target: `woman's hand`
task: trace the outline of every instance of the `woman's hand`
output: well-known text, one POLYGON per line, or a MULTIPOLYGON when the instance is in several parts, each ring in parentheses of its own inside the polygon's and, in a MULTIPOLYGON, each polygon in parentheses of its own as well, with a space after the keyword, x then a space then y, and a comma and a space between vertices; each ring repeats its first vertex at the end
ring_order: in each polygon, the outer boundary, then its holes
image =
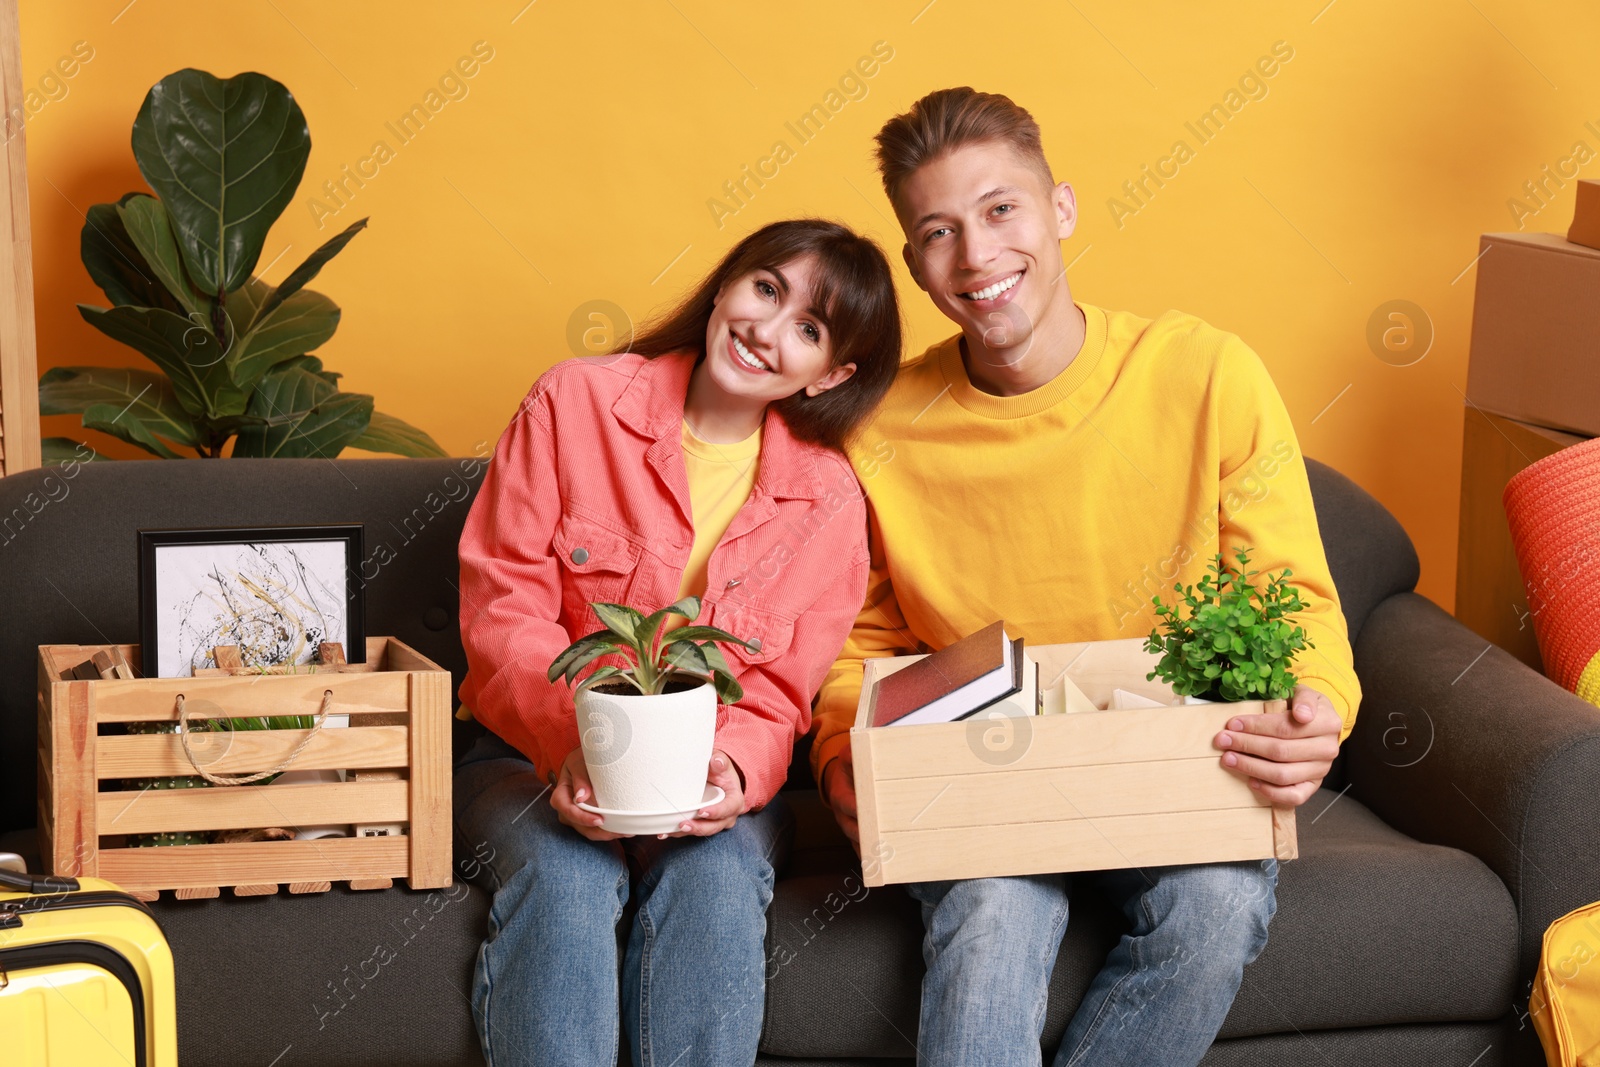
POLYGON ((714 750, 708 769, 708 784, 719 787, 726 793, 723 800, 713 805, 706 805, 698 810, 695 817, 682 823, 676 833, 658 835, 662 837, 709 836, 733 826, 738 816, 748 810, 739 773, 731 758, 720 750, 714 750))
POLYGON ((577 807, 579 801, 593 802, 594 791, 588 775, 581 747, 573 749, 562 763, 556 784, 551 793, 550 802, 562 823, 572 828, 591 841, 611 841, 633 836, 613 833, 602 828, 603 816, 577 807))

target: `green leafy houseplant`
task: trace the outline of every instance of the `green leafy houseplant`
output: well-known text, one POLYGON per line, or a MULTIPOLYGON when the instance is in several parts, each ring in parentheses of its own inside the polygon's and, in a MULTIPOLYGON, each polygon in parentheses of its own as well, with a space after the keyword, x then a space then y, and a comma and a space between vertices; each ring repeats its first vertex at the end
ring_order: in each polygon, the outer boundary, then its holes
POLYGON ((1286 579, 1293 573, 1287 567, 1261 591, 1249 581, 1258 571, 1246 571, 1249 548, 1236 548, 1240 570, 1229 567, 1220 551, 1197 587, 1176 585, 1190 611, 1187 618, 1180 617, 1177 605, 1163 606, 1159 594, 1152 600, 1167 632, 1163 638, 1160 625, 1152 630, 1144 647, 1147 652, 1164 653, 1155 670, 1146 675, 1148 681, 1159 675, 1177 695, 1224 701, 1291 699, 1297 679, 1290 671, 1295 654, 1314 645, 1301 626, 1291 626, 1283 616, 1306 608, 1286 579))
POLYGON ((605 655, 619 655, 629 662, 628 667, 609 664, 597 667, 576 687, 580 690, 609 679, 632 685, 640 695, 663 694, 669 681, 693 679, 714 684, 720 703, 731 704, 742 698, 743 691, 715 642, 726 642, 753 650, 759 647, 714 626, 683 626, 661 633, 667 615, 678 615, 692 623, 701 611, 701 600, 692 595, 647 616, 631 607, 603 602, 591 604, 606 629, 581 637, 553 660, 546 676, 551 683, 564 676, 570 687, 583 669, 605 655))
MULTIPOLYGON (((159 371, 88 366, 54 367, 40 378, 40 414, 80 414, 85 428, 106 432, 161 458, 220 457, 231 437, 234 457, 334 457, 348 446, 409 456, 444 456, 429 434, 375 410, 372 396, 339 391, 340 374, 326 370, 311 352, 334 335, 341 311, 328 297, 304 287, 368 222, 362 218, 313 252, 275 287, 254 276, 268 231, 290 202, 303 175, 310 149, 310 129, 288 88, 257 72, 224 79, 189 68, 163 78, 148 93, 133 125, 132 149, 141 172, 156 196, 135 192, 89 209, 80 240, 84 266, 113 306, 78 305, 88 324, 146 356, 159 371)), ((42 441, 46 463, 82 455, 77 441, 55 436, 42 441)))

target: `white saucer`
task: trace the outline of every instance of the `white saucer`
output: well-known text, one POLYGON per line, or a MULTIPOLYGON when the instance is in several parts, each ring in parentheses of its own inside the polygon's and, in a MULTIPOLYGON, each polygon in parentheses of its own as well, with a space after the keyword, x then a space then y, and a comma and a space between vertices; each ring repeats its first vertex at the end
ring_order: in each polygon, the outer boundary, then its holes
POLYGON ((580 809, 604 816, 602 828, 613 833, 634 835, 671 833, 679 830, 683 822, 692 818, 705 807, 719 803, 725 798, 725 790, 708 784, 700 804, 687 810, 647 811, 632 811, 608 809, 581 802, 577 804, 580 809))

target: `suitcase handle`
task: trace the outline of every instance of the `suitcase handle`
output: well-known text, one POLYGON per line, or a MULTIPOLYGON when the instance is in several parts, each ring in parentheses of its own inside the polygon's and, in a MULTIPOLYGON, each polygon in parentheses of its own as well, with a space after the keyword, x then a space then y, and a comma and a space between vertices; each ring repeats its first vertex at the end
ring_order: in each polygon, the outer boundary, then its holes
POLYGON ((0 887, 27 893, 31 895, 72 892, 78 891, 80 887, 76 878, 21 873, 0 869, 0 887))

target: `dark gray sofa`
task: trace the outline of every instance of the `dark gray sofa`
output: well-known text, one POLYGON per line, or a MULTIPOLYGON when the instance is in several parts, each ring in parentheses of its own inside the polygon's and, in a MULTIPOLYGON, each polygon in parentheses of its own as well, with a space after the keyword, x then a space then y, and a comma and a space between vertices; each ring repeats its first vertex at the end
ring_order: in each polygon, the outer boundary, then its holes
MULTIPOLYGON (((1325 789, 1300 811, 1300 860, 1284 865, 1268 948, 1245 972, 1243 989, 1206 1064, 1533 1064, 1541 1060, 1523 1010, 1544 927, 1563 912, 1600 898, 1600 713, 1468 630, 1414 590, 1420 565, 1407 535, 1382 506, 1338 472, 1311 461, 1311 482, 1330 564, 1347 613, 1365 696, 1357 727, 1325 789)), ((396 635, 451 670, 458 685, 465 667, 457 631, 456 540, 477 484, 457 460, 97 461, 72 473, 46 468, 0 481, 0 849, 30 851, 35 817, 36 645, 137 640, 136 528, 366 522, 369 555, 384 541, 394 556, 366 585, 369 633, 396 635)), ((177 956, 180 1052, 185 1066, 481 1064, 468 998, 472 959, 486 922, 487 895, 462 881, 448 892, 379 891, 219 899, 154 905, 177 956)), ((920 919, 898 887, 864 890, 844 841, 818 802, 800 751, 789 783, 800 826, 769 917, 770 972, 762 1063, 908 1063, 916 1040, 920 919)), ((1123 921, 1095 896, 1078 893, 1052 985, 1044 1045, 1052 1049, 1123 921)), ((460 723, 455 740, 458 754, 477 727, 460 723)))

